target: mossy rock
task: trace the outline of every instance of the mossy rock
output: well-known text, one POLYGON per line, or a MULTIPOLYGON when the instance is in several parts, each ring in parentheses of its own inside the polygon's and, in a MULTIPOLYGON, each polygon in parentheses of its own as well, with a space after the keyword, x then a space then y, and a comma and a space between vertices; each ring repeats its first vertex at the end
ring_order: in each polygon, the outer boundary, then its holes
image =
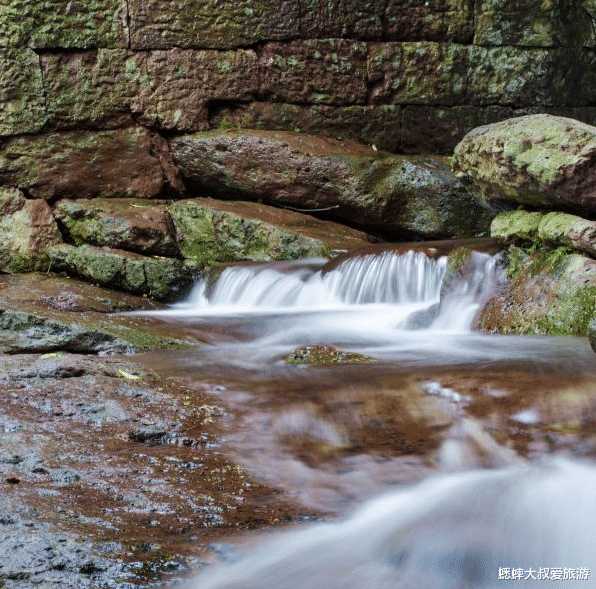
POLYGON ((544 248, 538 251, 529 251, 512 245, 503 257, 505 268, 509 281, 500 291, 482 310, 479 319, 479 327, 485 330, 504 334, 587 335, 589 326, 596 316, 596 261, 575 253, 564 247, 554 249, 544 248))
POLYGON ((290 364, 303 364, 326 365, 344 364, 365 363, 375 361, 372 357, 357 353, 338 350, 334 347, 325 345, 311 345, 302 347, 296 349, 293 353, 286 356, 285 361, 290 364))
POLYGON ((572 119, 544 114, 514 118, 477 128, 467 134, 455 148, 453 166, 456 175, 474 187, 487 202, 506 203, 516 206, 520 204, 537 209, 560 210, 590 217, 596 213, 596 174, 594 168, 596 149, 596 128, 572 119))

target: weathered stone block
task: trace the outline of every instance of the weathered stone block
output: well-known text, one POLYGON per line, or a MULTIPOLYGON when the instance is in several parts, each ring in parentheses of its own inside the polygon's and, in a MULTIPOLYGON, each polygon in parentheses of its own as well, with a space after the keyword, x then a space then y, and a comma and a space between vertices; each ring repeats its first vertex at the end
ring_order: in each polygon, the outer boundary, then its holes
POLYGON ((82 131, 54 133, 37 136, 23 136, 5 141, 0 147, 0 181, 7 185, 17 186, 36 198, 83 198, 124 196, 147 198, 154 197, 171 188, 183 190, 172 162, 167 144, 164 139, 140 127, 113 131, 89 132, 82 131))
POLYGON ((81 53, 49 53, 41 55, 41 62, 48 114, 51 125, 55 128, 71 128, 77 126, 90 126, 100 128, 120 127, 133 124, 130 109, 130 103, 136 95, 143 80, 141 72, 132 53, 125 50, 100 49, 81 53))
POLYGON ((54 208, 54 216, 61 221, 71 240, 78 245, 87 244, 134 251, 141 253, 175 257, 179 255, 179 250, 176 244, 176 233, 171 219, 165 207, 165 202, 142 199, 97 199, 62 200, 57 202, 54 208))
POLYGON ((361 40, 382 40, 384 31, 383 20, 388 0, 368 0, 364 2, 360 0, 300 0, 301 11, 300 30, 301 38, 349 38, 361 40))
MULTIPOLYGON (((168 51, 154 51, 138 54, 132 59, 141 74, 136 76, 140 82, 138 86, 138 93, 130 105, 140 123, 160 128, 182 130, 198 130, 207 128, 208 111, 207 106, 209 101, 223 100, 246 101, 253 99, 259 88, 259 69, 254 51, 250 50, 224 51, 212 51, 172 49, 168 51)), ((129 60, 129 70, 133 67, 129 60)))
POLYGON ((43 92, 41 71, 39 65, 39 59, 35 53, 28 49, 9 49, 0 51, 0 135, 11 135, 23 133, 33 133, 39 131, 47 121, 43 92))
POLYGON ((4 3, 0 10, 0 47, 75 48, 117 47, 124 48, 128 46, 127 7, 127 0, 39 0, 35 2, 28 0, 11 0, 4 3))
POLYGON ((596 41, 594 30, 596 22, 596 6, 593 1, 571 0, 557 0, 546 2, 542 0, 526 0, 522 3, 517 0, 479 0, 476 4, 476 19, 474 43, 480 45, 499 45, 533 47, 582 46, 593 47, 596 41))
POLYGON ((42 56, 43 78, 51 124, 59 129, 83 125, 103 128, 118 127, 132 123, 132 113, 139 123, 162 129, 197 130, 207 127, 207 102, 213 100, 249 100, 258 90, 258 70, 255 52, 247 50, 227 51, 179 50, 138 52, 102 49, 83 53, 47 54, 42 56))
POLYGON ((182 0, 174 3, 157 0, 130 0, 131 44, 132 49, 164 49, 176 47, 187 48, 204 48, 227 49, 250 45, 261 41, 286 39, 299 36, 299 8, 297 0, 261 0, 257 2, 250 0, 182 0))
POLYGON ((593 55, 587 51, 560 49, 522 49, 514 47, 471 47, 470 52, 468 78, 468 102, 474 104, 499 104, 517 107, 540 106, 579 106, 591 104, 596 91, 596 62, 593 55))
POLYGON ((191 283, 197 277, 198 267, 191 261, 166 258, 154 258, 122 250, 84 245, 79 247, 65 244, 61 244, 47 249, 53 271, 67 272, 99 285, 136 294, 146 294, 158 299, 164 299, 191 283))
POLYGON ((45 270, 48 264, 41 259, 46 247, 60 243, 62 239, 58 226, 47 203, 40 200, 26 200, 23 194, 17 189, 0 188, 0 270, 10 272, 25 272, 37 269, 45 270))
POLYGON ((368 57, 369 99, 374 103, 431 104, 449 105, 465 103, 467 88, 467 68, 469 56, 469 47, 455 44, 422 42, 424 43, 388 43, 370 44, 368 57))
POLYGON ((273 101, 309 103, 313 104, 352 105, 363 104, 366 100, 366 44, 339 39, 327 39, 325 40, 295 41, 287 43, 267 43, 259 55, 261 78, 261 93, 273 101))
POLYGON ((462 43, 466 43, 472 40, 474 25, 473 0, 387 0, 384 17, 385 25, 384 39, 391 41, 436 41, 462 43))

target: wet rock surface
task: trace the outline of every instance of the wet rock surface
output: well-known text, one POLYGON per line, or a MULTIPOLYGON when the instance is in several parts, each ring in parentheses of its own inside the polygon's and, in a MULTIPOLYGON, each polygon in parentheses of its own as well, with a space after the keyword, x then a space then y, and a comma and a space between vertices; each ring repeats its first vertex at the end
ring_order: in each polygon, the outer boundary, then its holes
MULTIPOLYGON (((253 530, 303 523, 344 514, 353 504, 383 490, 413 483, 454 460, 461 467, 492 467, 519 458, 533 460, 552 453, 594 458, 596 450, 592 371, 584 363, 585 349, 570 349, 574 363, 536 370, 517 360, 455 367, 413 365, 388 361, 341 363, 339 347, 309 346, 333 360, 322 365, 294 365, 279 361, 238 363, 221 351, 237 337, 237 326, 214 322, 196 323, 145 317, 122 317, 142 321, 144 330, 163 334, 175 332, 179 342, 196 342, 190 349, 148 352, 135 356, 97 356, 60 349, 39 353, 0 354, 0 430, 4 439, 0 453, 0 545, 11 558, 0 560, 0 577, 6 588, 114 588, 156 587, 191 574, 217 559, 237 559, 236 550, 259 539, 253 530), (448 454, 449 440, 457 440, 459 450, 455 458, 448 454)), ((19 293, 20 303, 50 310, 69 309, 70 316, 160 308, 159 303, 98 289, 61 276, 5 276, 0 295, 19 293)), ((117 325, 120 316, 108 316, 117 325)))
POLYGON ((175 332, 150 326, 144 317, 113 316, 109 313, 158 308, 159 303, 98 288, 74 279, 50 274, 30 274, 23 275, 0 275, 0 350, 7 353, 67 351, 81 353, 101 354, 185 345, 189 343, 179 339, 175 332))
POLYGON ((564 247, 531 252, 512 245, 505 253, 502 262, 507 275, 496 296, 489 301, 480 312, 479 326, 487 331, 497 333, 567 335, 587 335, 588 327, 594 316, 594 298, 596 294, 596 260, 575 253, 564 247))
POLYGON ((213 423, 224 418, 224 409, 172 379, 159 379, 154 373, 126 360, 59 353, 0 356, 1 425, 3 440, 0 464, 2 495, 0 502, 1 547, 5 556, 0 563, 0 577, 5 587, 91 588, 152 586, 160 576, 180 575, 200 562, 201 553, 226 530, 230 532, 299 517, 299 511, 286 500, 275 500, 275 492, 250 479, 243 469, 224 459, 215 449, 219 444, 213 423))

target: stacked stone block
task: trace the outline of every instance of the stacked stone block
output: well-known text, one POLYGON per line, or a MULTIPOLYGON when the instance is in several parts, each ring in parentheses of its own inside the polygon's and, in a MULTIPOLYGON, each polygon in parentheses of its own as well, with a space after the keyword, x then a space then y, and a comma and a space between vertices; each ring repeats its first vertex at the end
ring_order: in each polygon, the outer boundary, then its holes
POLYGON ((592 124, 596 121, 596 74, 595 39, 596 3, 592 0, 514 1, 472 0, 187 0, 174 3, 162 0, 45 0, 35 3, 11 0, 0 11, 0 137, 72 130, 103 131, 140 125, 154 132, 191 132, 216 128, 249 128, 297 130, 362 141, 393 152, 449 152, 467 131, 476 126, 522 114, 541 112, 571 116, 592 124))

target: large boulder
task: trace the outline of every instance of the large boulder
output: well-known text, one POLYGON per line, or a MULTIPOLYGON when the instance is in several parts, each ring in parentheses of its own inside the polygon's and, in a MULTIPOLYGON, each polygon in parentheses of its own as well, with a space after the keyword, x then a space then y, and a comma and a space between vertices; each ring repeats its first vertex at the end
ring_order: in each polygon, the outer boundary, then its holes
POLYGON ((465 180, 481 193, 486 200, 527 205, 537 208, 552 208, 592 216, 596 215, 596 128, 572 119, 542 114, 516 118, 477 128, 467 134, 455 149, 453 168, 458 177, 465 180))
POLYGON ((470 237, 485 233, 492 218, 496 212, 478 202, 452 174, 446 159, 432 156, 397 156, 384 153, 354 142, 346 142, 304 134, 280 131, 230 130, 200 133, 174 138, 171 143, 174 159, 188 185, 201 192, 225 198, 253 200, 313 213, 324 212, 327 218, 337 219, 375 232, 391 239, 454 237, 470 237))
POLYGON ((368 236, 360 232, 332 222, 319 220, 310 216, 257 203, 237 201, 232 202, 209 199, 192 199, 176 202, 168 206, 179 238, 179 247, 183 256, 203 265, 246 260, 259 261, 282 260, 326 256, 335 250, 354 250, 370 245, 368 236))
POLYGON ((48 204, 42 200, 28 200, 19 189, 0 188, 0 270, 7 272, 26 272, 35 269, 47 269, 47 260, 45 256, 45 249, 62 241, 61 234, 48 204))

